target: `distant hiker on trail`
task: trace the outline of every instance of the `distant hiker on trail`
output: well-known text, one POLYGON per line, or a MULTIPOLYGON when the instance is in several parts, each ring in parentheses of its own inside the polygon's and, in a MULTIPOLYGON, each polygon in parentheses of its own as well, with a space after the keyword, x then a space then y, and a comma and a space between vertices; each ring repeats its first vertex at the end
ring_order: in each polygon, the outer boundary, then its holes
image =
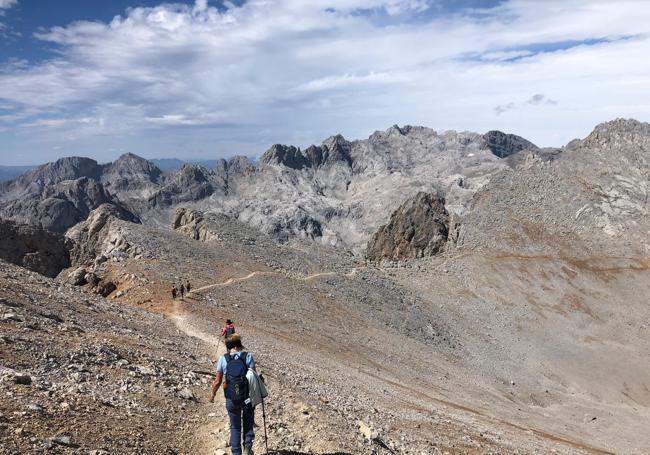
POLYGON ((255 362, 252 355, 244 351, 239 333, 226 338, 226 345, 228 353, 220 357, 216 365, 217 374, 211 386, 210 402, 214 402, 217 391, 223 382, 225 401, 230 421, 230 444, 233 455, 242 455, 242 437, 244 446, 243 455, 253 455, 254 427, 254 410, 249 397, 249 389, 247 374, 249 369, 255 371, 255 362))
POLYGON ((185 292, 185 288, 183 284, 181 284, 180 287, 180 292, 181 298, 184 298, 185 292))
POLYGON ((191 292, 191 285, 189 281, 190 280, 187 280, 186 285, 186 290, 188 294, 191 292))
POLYGON ((177 291, 176 286, 173 286, 171 290, 171 292, 173 300, 175 300, 177 296, 177 291))
POLYGON ((226 324, 223 328, 220 335, 222 337, 229 337, 235 334, 236 332, 233 322, 229 319, 226 319, 226 324))

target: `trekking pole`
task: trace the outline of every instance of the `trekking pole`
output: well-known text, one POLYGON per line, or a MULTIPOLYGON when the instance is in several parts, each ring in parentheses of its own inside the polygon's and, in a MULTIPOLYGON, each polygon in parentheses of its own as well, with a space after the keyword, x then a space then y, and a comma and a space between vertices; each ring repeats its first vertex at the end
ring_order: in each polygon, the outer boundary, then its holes
POLYGON ((220 345, 221 339, 221 337, 219 337, 218 340, 218 342, 216 350, 217 356, 217 361, 219 358, 218 350, 220 345))
POLYGON ((269 451, 268 446, 267 429, 266 422, 266 418, 264 402, 264 398, 262 398, 261 405, 262 405, 263 421, 264 428, 265 444, 266 452, 265 450, 265 455, 267 455, 269 451))

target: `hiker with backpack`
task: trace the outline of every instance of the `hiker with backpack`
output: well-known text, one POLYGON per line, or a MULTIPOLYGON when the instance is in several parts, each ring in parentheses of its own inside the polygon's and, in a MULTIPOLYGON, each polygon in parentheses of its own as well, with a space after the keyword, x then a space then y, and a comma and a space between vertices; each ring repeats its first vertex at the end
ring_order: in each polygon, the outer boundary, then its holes
POLYGON ((229 337, 235 334, 236 332, 233 322, 229 319, 226 319, 226 324, 223 328, 220 335, 222 337, 229 337))
POLYGON ((249 385, 247 377, 249 370, 255 371, 255 361, 250 353, 243 351, 240 334, 234 334, 226 338, 227 353, 220 357, 216 365, 217 373, 211 387, 210 403, 213 403, 218 389, 223 385, 225 400, 230 422, 230 444, 233 455, 242 455, 242 439, 244 448, 243 455, 253 455, 254 427, 254 410, 249 397, 249 385))

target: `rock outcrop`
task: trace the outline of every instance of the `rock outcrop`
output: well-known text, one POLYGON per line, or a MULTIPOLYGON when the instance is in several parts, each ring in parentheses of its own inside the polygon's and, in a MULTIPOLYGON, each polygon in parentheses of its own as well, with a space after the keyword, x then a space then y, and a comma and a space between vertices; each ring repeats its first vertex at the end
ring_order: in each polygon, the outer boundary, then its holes
POLYGON ((122 208, 111 204, 103 204, 89 214, 87 219, 67 231, 66 236, 72 244, 70 255, 72 264, 78 266, 91 264, 95 262, 103 262, 116 252, 123 253, 128 252, 129 245, 120 234, 118 229, 114 229, 114 223, 118 221, 139 222, 136 216, 122 208), (105 259, 96 260, 101 256, 105 259))
POLYGON ((371 260, 379 260, 383 259, 394 260, 418 258, 435 255, 441 251, 447 241, 449 230, 449 216, 444 205, 444 199, 436 195, 420 192, 402 204, 391 216, 389 223, 381 227, 368 243, 366 257, 371 260))
POLYGON ((68 250, 69 246, 62 235, 56 234, 37 227, 20 224, 12 221, 0 220, 0 258, 6 261, 26 268, 49 277, 55 277, 62 270, 70 266, 70 259, 68 250))
POLYGON ((220 237, 204 223, 204 217, 202 212, 195 210, 190 210, 183 208, 181 208, 176 211, 172 224, 172 228, 187 235, 195 240, 206 241, 214 240, 220 237))

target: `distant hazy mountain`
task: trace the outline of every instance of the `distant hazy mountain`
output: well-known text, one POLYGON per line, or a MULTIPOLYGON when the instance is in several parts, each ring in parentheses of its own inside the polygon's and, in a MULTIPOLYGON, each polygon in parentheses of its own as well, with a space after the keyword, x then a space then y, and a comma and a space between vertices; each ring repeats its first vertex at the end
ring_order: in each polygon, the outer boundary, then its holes
POLYGON ((178 170, 182 168, 186 164, 193 164, 202 166, 210 169, 215 167, 218 161, 219 160, 191 160, 187 161, 174 158, 170 158, 166 159, 151 159, 150 161, 161 170, 166 171, 174 170, 178 170))
POLYGON ((0 166, 0 182, 8 181, 13 179, 34 168, 36 166, 0 166))

